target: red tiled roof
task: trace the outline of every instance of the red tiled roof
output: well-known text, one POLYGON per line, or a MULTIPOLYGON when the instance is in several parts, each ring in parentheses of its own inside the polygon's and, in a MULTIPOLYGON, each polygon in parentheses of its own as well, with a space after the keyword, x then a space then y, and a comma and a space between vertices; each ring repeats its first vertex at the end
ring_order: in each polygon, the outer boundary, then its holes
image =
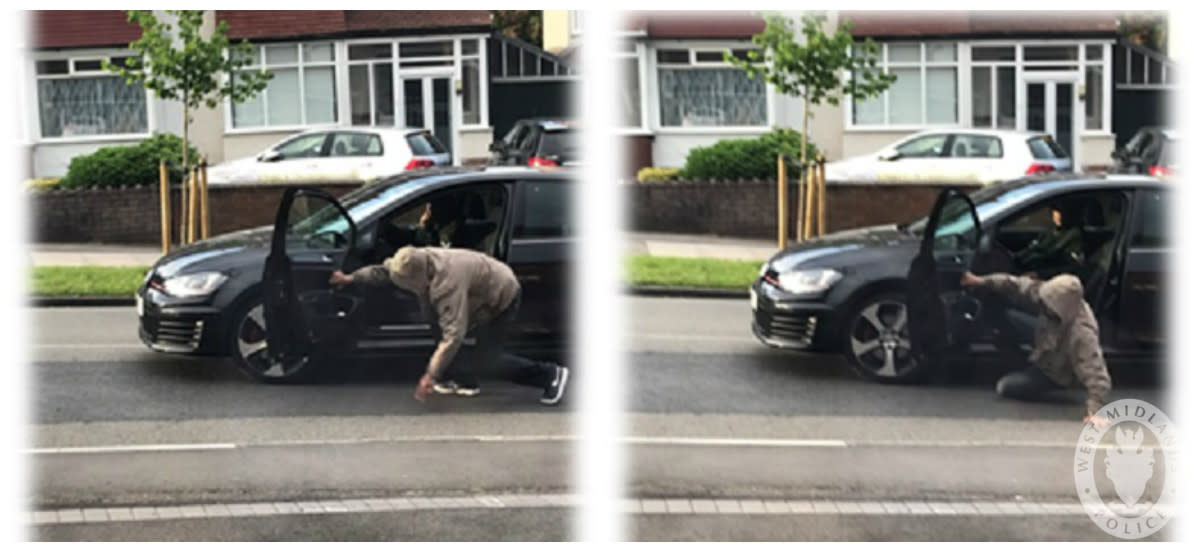
POLYGON ((762 17, 748 11, 714 13, 694 12, 633 12, 627 15, 622 28, 632 31, 644 31, 647 37, 668 39, 741 38, 748 39, 753 35, 762 31, 765 25, 762 17))
POLYGON ((955 36, 990 35, 1116 34, 1117 24, 1117 14, 1112 12, 1077 12, 951 11, 885 12, 848 11, 840 13, 840 20, 852 22, 852 33, 856 36, 914 36, 947 35, 955 36))
POLYGON ((39 10, 30 12, 33 48, 61 48, 115 46, 125 46, 139 38, 141 33, 140 29, 137 25, 127 22, 127 12, 116 10, 60 10, 48 11, 39 10))
POLYGON ((490 13, 485 10, 436 11, 426 10, 388 10, 370 11, 342 10, 308 11, 300 10, 223 10, 217 12, 218 19, 228 23, 230 37, 237 39, 283 38, 300 36, 321 35, 367 31, 394 31, 441 28, 490 27, 490 13))

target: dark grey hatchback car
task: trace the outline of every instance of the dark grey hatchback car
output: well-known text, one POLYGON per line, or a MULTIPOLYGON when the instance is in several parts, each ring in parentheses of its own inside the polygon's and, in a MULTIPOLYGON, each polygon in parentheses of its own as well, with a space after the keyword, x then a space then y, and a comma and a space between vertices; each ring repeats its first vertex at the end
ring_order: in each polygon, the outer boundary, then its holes
POLYGON ((940 194, 928 217, 904 224, 884 225, 835 233, 788 248, 766 262, 750 291, 753 313, 752 332, 765 344, 778 348, 844 353, 859 376, 882 382, 919 382, 944 362, 1017 346, 1000 304, 961 289, 958 281, 967 269, 979 274, 995 272, 1049 276, 1066 271, 1078 275, 1085 286, 1085 296, 1098 318, 1105 355, 1111 359, 1159 360, 1164 348, 1163 270, 1169 254, 1167 228, 1169 185, 1149 177, 1057 175, 1024 179, 985 187, 968 195, 951 189, 940 194))
POLYGON ((562 361, 567 353, 569 263, 573 240, 571 206, 572 174, 565 172, 515 168, 462 169, 448 168, 410 173, 365 185, 338 199, 311 187, 283 190, 274 225, 223 235, 175 250, 155 263, 137 293, 140 339, 154 351, 232 356, 241 370, 258 381, 287 382, 305 379, 343 355, 427 355, 436 342, 436 328, 423 316, 415 296, 396 287, 349 286, 335 291, 327 282, 334 269, 348 271, 384 260, 404 244, 470 248, 490 254, 510 265, 523 287, 523 300, 511 346, 521 354, 562 361), (438 230, 426 231, 431 213, 438 230))

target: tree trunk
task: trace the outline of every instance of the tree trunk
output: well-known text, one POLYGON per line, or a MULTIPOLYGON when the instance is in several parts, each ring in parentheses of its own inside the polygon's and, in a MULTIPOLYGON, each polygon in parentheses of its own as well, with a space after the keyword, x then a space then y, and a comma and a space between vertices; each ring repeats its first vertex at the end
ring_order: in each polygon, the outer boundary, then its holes
POLYGON ((187 191, 187 181, 189 157, 188 153, 189 147, 189 123, 188 94, 185 92, 183 96, 183 123, 182 152, 181 157, 183 166, 182 171, 183 178, 180 189, 180 225, 179 241, 181 244, 186 243, 187 217, 187 191))
POLYGON ((802 168, 800 173, 797 198, 796 202, 797 206, 797 242, 803 241, 805 236, 805 227, 807 223, 805 206, 808 190, 806 185, 807 165, 808 126, 809 114, 809 99, 806 94, 804 97, 804 104, 801 137, 802 138, 801 165, 802 168))

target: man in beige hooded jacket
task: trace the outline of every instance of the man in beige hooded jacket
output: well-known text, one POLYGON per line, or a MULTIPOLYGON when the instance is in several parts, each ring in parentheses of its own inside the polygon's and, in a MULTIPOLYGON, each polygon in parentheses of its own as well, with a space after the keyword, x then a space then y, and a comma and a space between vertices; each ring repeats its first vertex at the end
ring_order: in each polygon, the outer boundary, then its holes
POLYGON ((520 306, 521 288, 511 269, 505 264, 483 253, 465 249, 405 246, 380 265, 367 265, 348 275, 335 270, 329 282, 337 287, 353 283, 371 285, 395 285, 416 295, 424 312, 432 312, 442 335, 413 396, 422 401, 433 391, 471 395, 478 393, 475 372, 491 368, 496 362, 502 362, 515 383, 543 388, 542 404, 555 405, 561 400, 569 373, 568 368, 502 353, 503 346, 520 306), (476 330, 476 343, 471 366, 458 354, 468 331, 476 330))
POLYGON ((1083 287, 1078 277, 1068 274, 1059 275, 1045 281, 1023 276, 992 274, 981 277, 968 272, 962 276, 962 285, 990 290, 1003 296, 1019 309, 1037 316, 1030 359, 1033 369, 1008 374, 997 382, 997 392, 1002 396, 1024 400, 1033 400, 1055 387, 1066 388, 1078 383, 1087 391, 1085 421, 1090 421, 1103 405, 1112 385, 1100 345, 1097 322, 1083 295, 1083 287))

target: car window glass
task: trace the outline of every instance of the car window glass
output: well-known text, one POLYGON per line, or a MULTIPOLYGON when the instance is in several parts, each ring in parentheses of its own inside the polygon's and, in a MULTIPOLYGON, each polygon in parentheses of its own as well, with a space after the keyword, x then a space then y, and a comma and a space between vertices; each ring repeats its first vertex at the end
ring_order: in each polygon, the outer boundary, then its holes
POLYGON ((1017 271, 1033 272, 1044 279, 1060 273, 1073 273, 1085 280, 1094 272, 1107 269, 1125 210, 1123 193, 1115 191, 1096 191, 1049 198, 1001 221, 997 226, 995 239, 1013 254, 1017 271))
POLYGON ((386 257, 403 245, 464 248, 494 254, 505 212, 506 196, 503 187, 496 185, 484 185, 438 192, 419 199, 382 218, 376 230, 377 256, 386 257))
POLYGON ((333 138, 330 155, 335 157, 356 156, 380 156, 383 152, 382 142, 378 134, 364 133, 335 133, 333 138))
POLYGON ((560 163, 572 161, 578 159, 575 135, 572 131, 547 132, 542 135, 542 139, 537 154, 543 158, 557 157, 560 163))
POLYGON ((531 129, 528 133, 523 136, 517 147, 518 150, 523 151, 530 151, 534 149, 535 141, 539 138, 542 133, 535 129, 531 129))
POLYGON ((1003 152, 1000 139, 994 136, 972 135, 956 135, 951 150, 951 157, 960 158, 1003 158, 1003 152))
POLYGON ((327 136, 327 133, 317 133, 304 135, 293 139, 279 146, 276 150, 282 159, 292 159, 318 157, 322 156, 322 149, 327 136))
POLYGON ((447 152, 446 148, 429 132, 409 134, 406 139, 413 154, 422 156, 442 154, 447 152))
POLYGON ((516 147, 524 138, 529 128, 527 125, 522 124, 518 124, 511 129, 503 138, 503 142, 510 147, 516 147))
POLYGON ((1065 151, 1049 135, 1043 135, 1028 139, 1027 142, 1031 155, 1036 159, 1062 159, 1068 157, 1065 151))
POLYGON ((956 195, 947 200, 938 216, 933 245, 935 251, 961 251, 969 249, 974 246, 977 240, 977 230, 971 204, 965 197, 956 195))
POLYGON ((1131 244, 1136 247, 1165 247, 1167 243, 1167 220, 1168 210, 1166 206, 1165 192, 1160 190, 1154 191, 1144 191, 1140 193, 1139 203, 1136 215, 1135 228, 1131 244))
POLYGON ((896 147, 896 151, 903 157, 907 158, 914 157, 937 157, 943 155, 943 149, 947 135, 943 134, 935 134, 915 138, 896 147))
POLYGON ((514 239, 570 237, 575 229, 571 226, 570 207, 570 194, 573 186, 568 182, 560 181, 527 181, 520 184, 523 195, 523 202, 514 233, 514 239))

